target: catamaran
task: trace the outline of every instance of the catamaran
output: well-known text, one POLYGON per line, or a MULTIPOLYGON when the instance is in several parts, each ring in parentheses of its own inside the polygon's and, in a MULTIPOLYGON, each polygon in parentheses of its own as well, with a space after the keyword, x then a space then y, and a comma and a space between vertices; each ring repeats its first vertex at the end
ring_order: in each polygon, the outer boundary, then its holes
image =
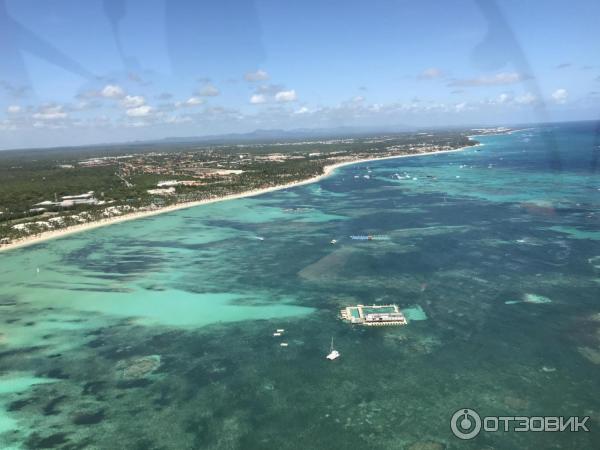
POLYGON ((334 349, 333 344, 333 336, 331 342, 330 353, 325 357, 330 360, 334 360, 341 356, 339 352, 338 351, 334 349))

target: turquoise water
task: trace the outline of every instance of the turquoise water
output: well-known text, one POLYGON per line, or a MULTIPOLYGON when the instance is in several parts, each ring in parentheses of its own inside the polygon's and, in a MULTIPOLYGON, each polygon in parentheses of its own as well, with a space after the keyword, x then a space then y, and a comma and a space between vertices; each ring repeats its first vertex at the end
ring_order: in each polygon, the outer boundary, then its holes
POLYGON ((592 123, 537 127, 509 135, 481 137, 484 146, 457 153, 373 162, 345 167, 319 183, 255 197, 209 205, 114 225, 0 254, 0 448, 244 448, 369 448, 444 449, 600 448, 600 179, 595 169, 600 150, 592 123), (483 433, 472 441, 460 441, 450 433, 449 419, 462 407, 474 408, 482 415, 590 415, 590 433, 483 433), (351 326, 336 319, 342 306, 397 303, 409 318, 409 326, 372 329, 351 326), (342 357, 332 363, 325 359, 332 337, 342 357), (388 239, 375 241, 351 240, 351 235, 382 235, 388 239), (281 337, 272 336, 278 328, 286 329, 281 337))

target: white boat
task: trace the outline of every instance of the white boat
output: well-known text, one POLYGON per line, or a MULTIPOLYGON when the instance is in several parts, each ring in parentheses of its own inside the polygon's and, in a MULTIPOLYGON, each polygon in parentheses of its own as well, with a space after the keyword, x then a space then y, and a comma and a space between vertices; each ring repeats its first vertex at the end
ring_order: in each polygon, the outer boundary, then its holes
POLYGON ((336 239, 332 239, 330 242, 330 244, 334 245, 338 242, 337 241, 336 239))
POLYGON ((330 353, 325 357, 330 360, 334 360, 341 356, 341 354, 336 350, 334 350, 333 345, 333 336, 331 342, 330 353))

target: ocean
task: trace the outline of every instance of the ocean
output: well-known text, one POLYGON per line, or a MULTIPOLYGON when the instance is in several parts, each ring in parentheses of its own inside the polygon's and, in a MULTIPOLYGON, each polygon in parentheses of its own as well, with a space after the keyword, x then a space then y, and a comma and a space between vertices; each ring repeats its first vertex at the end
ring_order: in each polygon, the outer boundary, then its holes
POLYGON ((600 449, 600 140, 598 124, 587 122, 532 126, 510 134, 476 137, 483 145, 458 152, 355 164, 338 169, 332 176, 318 182, 254 197, 221 202, 103 227, 0 254, 0 448, 255 449, 573 449, 600 449), (503 416, 586 416, 589 432, 529 432, 481 430, 472 440, 458 439, 451 430, 452 414, 467 407, 483 417, 503 416), (398 304, 409 318, 408 326, 368 328, 350 325, 339 320, 340 309, 351 304, 398 304), (334 361, 325 360, 332 338, 341 357, 334 361), (372 234, 382 239, 354 240, 349 237, 372 234))

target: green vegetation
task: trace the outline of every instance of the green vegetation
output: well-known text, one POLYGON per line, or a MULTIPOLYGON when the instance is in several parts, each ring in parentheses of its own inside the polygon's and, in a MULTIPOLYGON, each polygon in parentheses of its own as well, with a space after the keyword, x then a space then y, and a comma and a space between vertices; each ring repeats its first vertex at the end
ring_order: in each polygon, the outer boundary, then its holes
POLYGON ((240 144, 159 143, 13 151, 0 151, 0 237, 5 242, 49 230, 165 205, 216 197, 303 180, 321 174, 325 166, 339 161, 443 150, 474 144, 463 132, 431 132, 345 138, 309 141, 292 140, 284 143, 275 142, 240 144), (87 204, 74 204, 62 197, 84 194, 93 190, 93 199, 87 204), (163 181, 181 182, 180 184, 156 186, 163 181))

